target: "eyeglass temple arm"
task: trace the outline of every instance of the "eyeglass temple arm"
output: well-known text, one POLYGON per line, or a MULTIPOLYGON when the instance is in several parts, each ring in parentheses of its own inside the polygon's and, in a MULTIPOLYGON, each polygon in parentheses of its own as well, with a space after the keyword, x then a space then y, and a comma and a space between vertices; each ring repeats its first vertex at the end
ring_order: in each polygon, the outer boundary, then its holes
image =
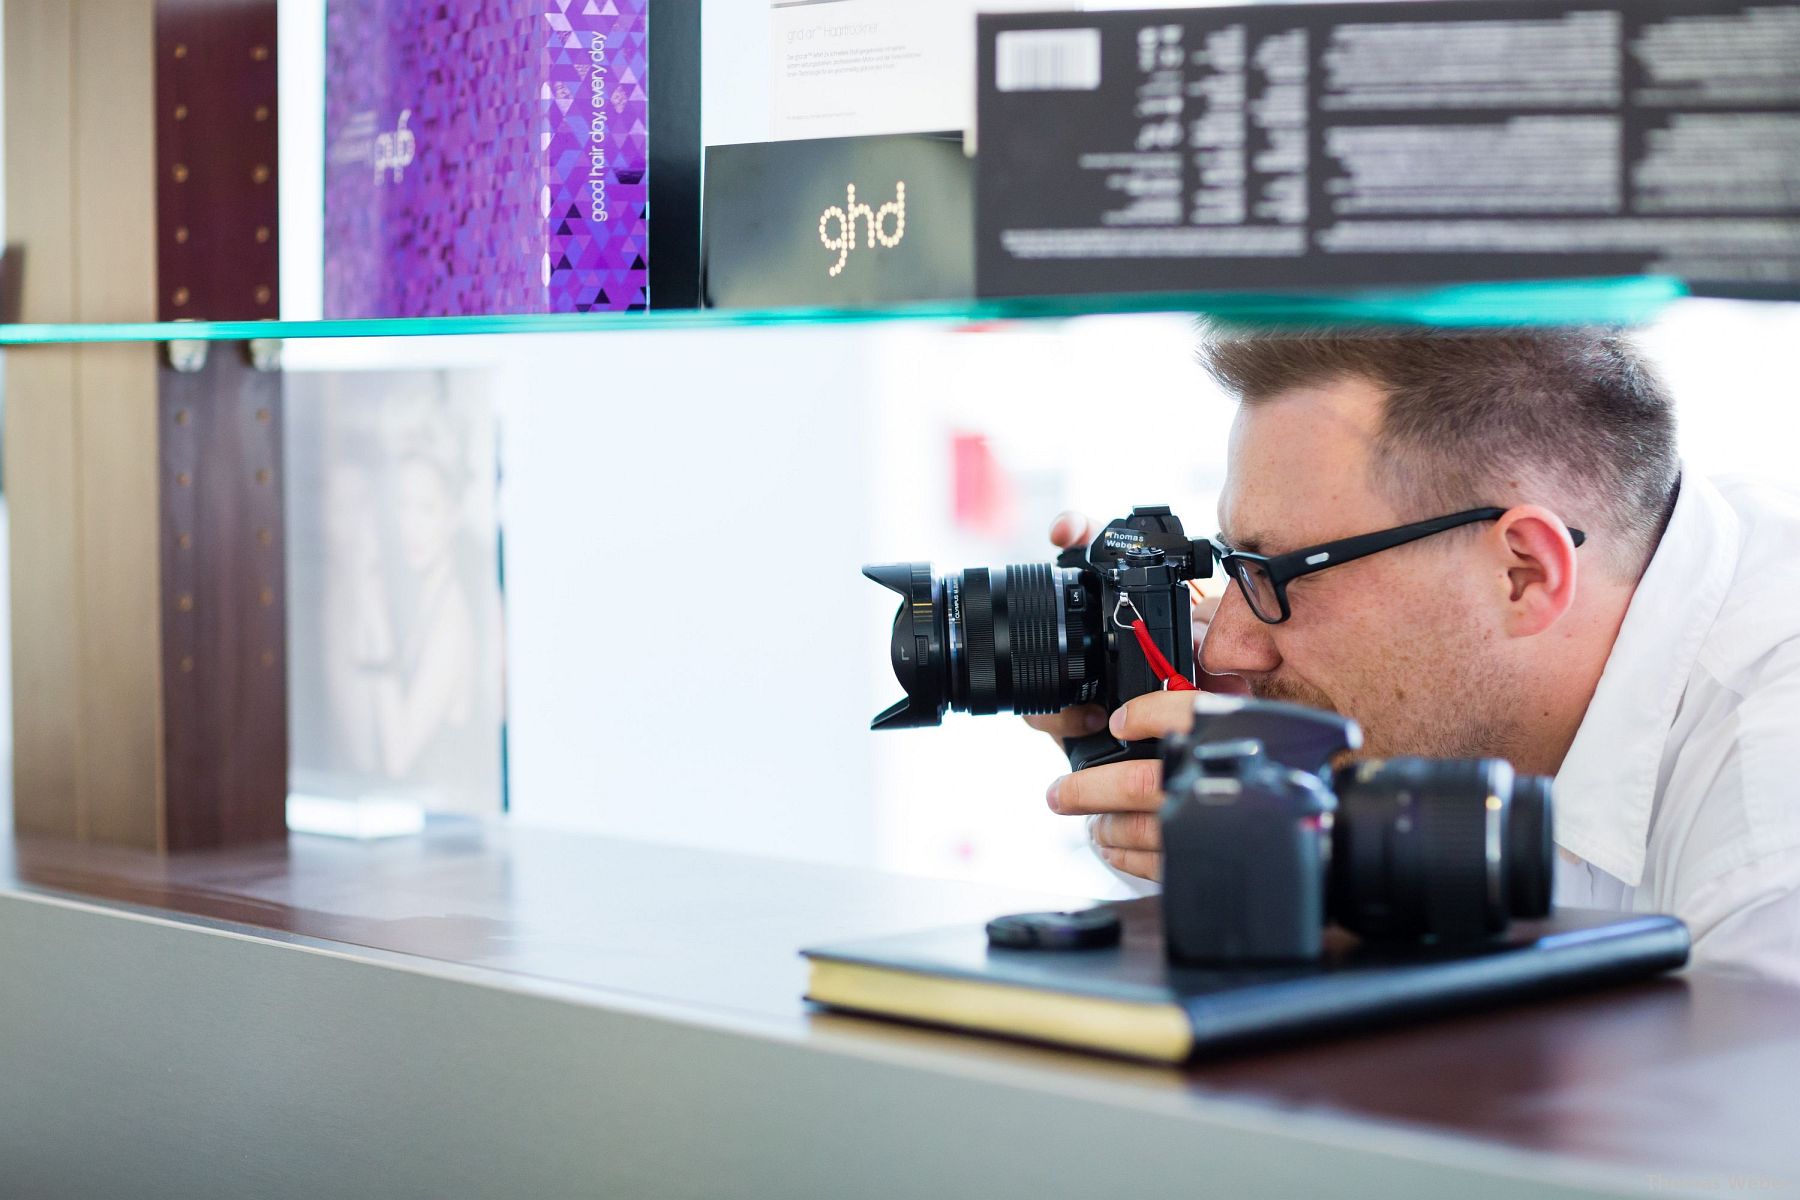
MULTIPOLYGON (((1464 511, 1374 533, 1348 538, 1269 559, 1270 574, 1289 578, 1339 562, 1352 560, 1476 522, 1497 519, 1505 514, 1506 509, 1491 507, 1464 511)), ((1570 527, 1569 532, 1574 546, 1579 547, 1586 541, 1586 533, 1570 527)))

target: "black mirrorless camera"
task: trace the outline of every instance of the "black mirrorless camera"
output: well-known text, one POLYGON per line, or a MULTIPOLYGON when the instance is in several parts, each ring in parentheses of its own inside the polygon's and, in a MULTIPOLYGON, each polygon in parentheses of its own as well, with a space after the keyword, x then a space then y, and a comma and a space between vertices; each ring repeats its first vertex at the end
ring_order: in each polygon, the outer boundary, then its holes
MULTIPOLYGON (((928 562, 865 566, 864 574, 903 597, 892 628, 891 664, 907 696, 878 715, 871 725, 876 730, 938 725, 947 709, 972 713, 1049 714, 1077 704, 1098 704, 1109 713, 1131 699, 1164 687, 1131 626, 1140 618, 1158 652, 1174 670, 1192 681, 1194 673, 1189 581, 1211 576, 1214 555, 1208 540, 1190 540, 1168 506, 1136 507, 1130 516, 1113 521, 1089 546, 1066 549, 1053 564, 1013 565, 999 571, 976 568, 937 577, 928 562)), ((1076 769, 1124 759, 1156 757, 1156 742, 1122 743, 1104 731, 1066 742, 1071 765, 1076 769)))
POLYGON ((1362 741, 1357 723, 1336 714, 1296 705, 1200 694, 1192 731, 1163 741, 1163 918, 1169 958, 1187 962, 1277 962, 1319 958, 1327 920, 1366 938, 1454 944, 1476 942, 1506 930, 1510 920, 1549 913, 1553 858, 1550 780, 1516 774, 1503 759, 1348 759, 1362 741))
MULTIPOLYGON (((1255 963, 1317 959, 1328 920, 1364 937, 1454 944, 1477 941, 1505 929, 1510 920, 1548 914, 1553 863, 1550 780, 1516 774, 1502 760, 1349 760, 1362 741, 1354 720, 1306 707, 1197 693, 1194 729, 1164 742, 1121 743, 1105 732, 1067 741, 1070 762, 1077 769, 1126 758, 1162 757, 1163 919, 1169 957, 1178 962, 1255 963)), ((1109 525, 1089 547, 1066 550, 1055 563, 935 576, 927 563, 869 566, 864 573, 903 597, 892 633, 892 663, 907 696, 874 718, 875 730, 937 725, 946 712, 1042 714, 1092 702, 1108 711, 1163 686, 1131 625, 1141 619, 1150 641, 1175 672, 1194 678, 1188 581, 1212 574, 1211 543, 1189 539, 1168 507, 1141 507, 1109 525)))

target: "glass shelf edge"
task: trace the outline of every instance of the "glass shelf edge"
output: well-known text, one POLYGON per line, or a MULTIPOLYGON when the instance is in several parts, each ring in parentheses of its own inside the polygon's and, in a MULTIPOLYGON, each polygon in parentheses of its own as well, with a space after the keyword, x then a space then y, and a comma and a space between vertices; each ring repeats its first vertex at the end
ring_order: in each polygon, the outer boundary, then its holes
POLYGON ((866 308, 701 309, 623 314, 536 314, 351 320, 0 324, 0 346, 91 343, 162 343, 187 340, 336 339, 412 336, 486 336, 507 334, 632 332, 911 321, 980 322, 1152 313, 1206 316, 1281 325, 1341 324, 1464 327, 1642 324, 1688 291, 1679 280, 1659 275, 1592 279, 1461 284, 1401 289, 1371 289, 1333 294, 1213 292, 1029 297, 918 303, 866 308))

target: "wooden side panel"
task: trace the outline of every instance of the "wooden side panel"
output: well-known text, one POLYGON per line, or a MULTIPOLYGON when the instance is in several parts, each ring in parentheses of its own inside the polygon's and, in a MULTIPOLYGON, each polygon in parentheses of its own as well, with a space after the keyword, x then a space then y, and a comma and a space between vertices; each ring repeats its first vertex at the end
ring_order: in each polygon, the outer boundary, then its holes
MULTIPOLYGON (((86 832, 76 779, 79 696, 79 627, 70 617, 70 605, 78 590, 75 379, 77 351, 62 346, 5 353, 6 394, 4 454, 9 510, 12 666, 14 705, 14 811, 18 829, 80 837, 86 832)), ((19 282, 21 320, 44 322, 72 319, 76 310, 74 259, 74 6, 13 0, 6 5, 4 46, 6 193, 9 241, 29 249, 29 272, 19 282)))
MULTIPOLYGON (((106 345, 78 350, 76 393, 81 698, 77 777, 88 838, 149 847, 164 847, 157 513, 157 347, 106 345)), ((146 320, 156 315, 154 84, 155 9, 151 0, 78 0, 74 89, 74 268, 77 317, 84 322, 146 320)))
MULTIPOLYGON (((155 11, 153 0, 76 0, 73 112, 74 205, 73 262, 77 318, 82 321, 144 321, 156 318, 156 174, 154 61, 155 11)), ((153 363, 156 350, 143 346, 141 357, 153 363)))
POLYGON ((10 542, 11 660, 13 704, 13 789, 15 826, 21 831, 80 838, 87 832, 77 784, 79 628, 69 609, 77 590, 75 403, 76 350, 66 347, 43 347, 5 353, 6 396, 4 454, 10 542))
POLYGON ((163 563, 163 669, 167 782, 166 829, 169 850, 245 843, 284 835, 287 776, 287 735, 280 375, 251 369, 238 346, 218 346, 200 374, 165 372, 162 383, 161 451, 164 494, 161 552, 163 563))
MULTIPOLYGON (((166 790, 164 833, 170 850, 234 844, 284 836, 287 751, 280 374, 252 369, 241 345, 214 345, 203 370, 185 375, 164 369, 160 380, 162 664, 166 790)), ((163 318, 260 319, 278 314, 276 0, 156 0, 156 227, 147 244, 156 245, 160 272, 157 305, 163 318)))
POLYGON ((6 207, 8 241, 29 248, 29 272, 22 291, 22 321, 45 322, 71 319, 75 312, 74 99, 75 5, 34 0, 7 0, 4 12, 6 207))
MULTIPOLYGON (((26 347, 7 354, 7 464, 12 526, 16 824, 23 830, 170 850, 280 837, 285 830, 286 736, 279 373, 253 371, 240 344, 217 344, 191 374, 162 365, 159 346, 26 347)), ((127 323, 169 317, 241 318, 274 315, 276 244, 275 0, 0 0, 5 6, 9 237, 24 248, 23 320, 127 323)))
POLYGON ((164 849, 162 711, 157 516, 158 504, 155 349, 144 345, 81 347, 77 364, 78 483, 81 499, 76 531, 81 585, 76 615, 80 634, 80 730, 76 776, 89 839, 164 849))
POLYGON ((254 320, 278 315, 277 17, 275 0, 157 0, 156 140, 163 167, 158 176, 159 310, 164 321, 188 318, 254 320))

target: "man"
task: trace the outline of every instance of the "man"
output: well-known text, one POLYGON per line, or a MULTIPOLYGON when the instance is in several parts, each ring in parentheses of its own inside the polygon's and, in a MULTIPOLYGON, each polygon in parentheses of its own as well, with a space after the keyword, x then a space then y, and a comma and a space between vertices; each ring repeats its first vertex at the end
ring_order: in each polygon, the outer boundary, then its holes
MULTIPOLYGON (((1231 586, 1210 615, 1199 660, 1210 676, 1236 676, 1254 695, 1335 709, 1361 723, 1369 755, 1501 756, 1521 771, 1555 776, 1558 904, 1677 914, 1692 928, 1695 962, 1741 968, 1800 984, 1800 492, 1681 472, 1671 400, 1650 366, 1620 334, 1601 331, 1304 336, 1213 333, 1204 340, 1202 363, 1239 402, 1219 516, 1231 586), (1358 558, 1322 544, 1453 515, 1455 525, 1358 558)), ((1058 779, 1048 794, 1055 812, 1087 815, 1097 852, 1114 868, 1151 880, 1159 875, 1159 765, 1143 760, 1093 768, 1058 779)), ((1135 741, 1187 728, 1193 699, 1175 692, 1139 697, 1111 716, 1112 733, 1135 741)), ((1099 727, 1099 711, 1077 709, 1031 722, 1058 737, 1099 727)), ((1067 513, 1051 532, 1059 546, 1087 540, 1087 522, 1067 513)))

